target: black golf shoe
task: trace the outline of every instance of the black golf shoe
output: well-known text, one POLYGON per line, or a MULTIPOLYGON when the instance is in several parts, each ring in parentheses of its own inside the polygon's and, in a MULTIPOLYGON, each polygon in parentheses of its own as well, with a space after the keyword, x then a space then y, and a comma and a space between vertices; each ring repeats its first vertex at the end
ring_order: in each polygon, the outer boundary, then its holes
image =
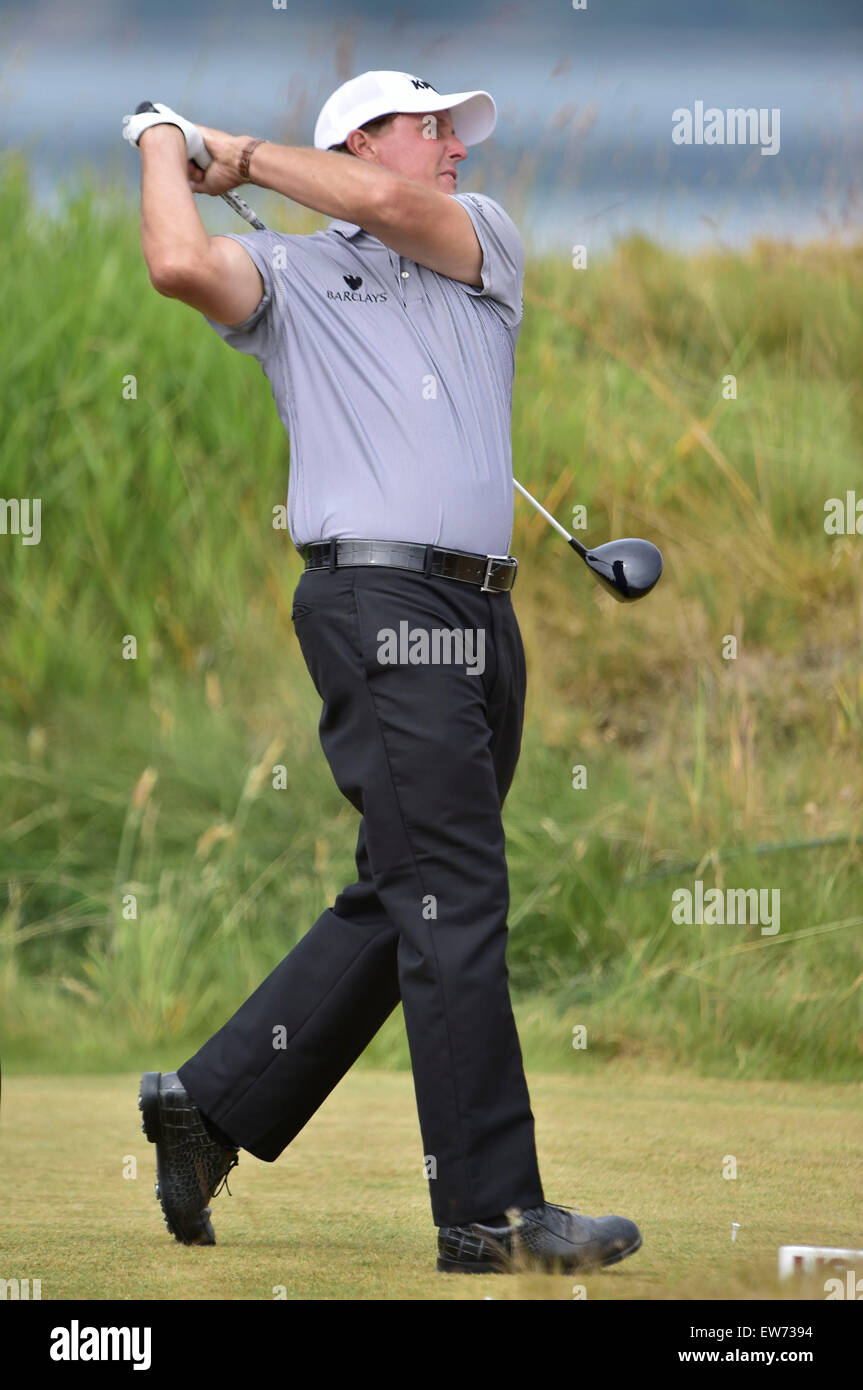
POLYGON ((225 1149, 211 1137, 204 1126, 201 1113, 181 1084, 176 1072, 166 1073, 151 1072, 143 1074, 138 1104, 143 1116, 142 1128, 149 1141, 156 1145, 157 1174, 156 1195, 160 1202, 167 1228, 177 1241, 189 1245, 212 1245, 216 1242, 208 1204, 223 1180, 227 1186, 227 1175, 238 1162, 238 1149, 225 1149))
POLYGON ((437 1271, 471 1273, 511 1273, 536 1271, 566 1274, 614 1264, 637 1251, 643 1242, 636 1224, 627 1219, 611 1215, 600 1218, 584 1217, 574 1210, 545 1203, 537 1207, 521 1211, 512 1209, 510 1223, 501 1226, 476 1223, 439 1229, 437 1271))

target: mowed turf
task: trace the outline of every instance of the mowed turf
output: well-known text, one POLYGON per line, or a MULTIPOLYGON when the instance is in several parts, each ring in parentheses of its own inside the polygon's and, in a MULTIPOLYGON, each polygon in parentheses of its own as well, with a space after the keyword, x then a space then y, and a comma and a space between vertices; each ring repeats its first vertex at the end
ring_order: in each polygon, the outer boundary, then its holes
POLYGON ((546 1199, 596 1215, 613 1212, 636 1219, 645 1238, 641 1251, 615 1267, 591 1276, 468 1276, 439 1274, 411 1075, 357 1070, 349 1074, 275 1164, 264 1164, 245 1152, 213 1206, 216 1247, 184 1248, 166 1233, 154 1194, 155 1150, 139 1130, 138 1075, 75 1078, 4 1076, 0 1148, 5 1193, 0 1226, 0 1278, 42 1279, 42 1299, 92 1299, 572 1299, 579 1284, 589 1299, 824 1298, 823 1279, 791 1289, 776 1281, 776 1251, 783 1242, 863 1247, 859 1185, 863 1147, 860 1086, 717 1080, 620 1061, 595 1074, 529 1077, 546 1199), (737 1179, 722 1177, 734 1158, 737 1179))

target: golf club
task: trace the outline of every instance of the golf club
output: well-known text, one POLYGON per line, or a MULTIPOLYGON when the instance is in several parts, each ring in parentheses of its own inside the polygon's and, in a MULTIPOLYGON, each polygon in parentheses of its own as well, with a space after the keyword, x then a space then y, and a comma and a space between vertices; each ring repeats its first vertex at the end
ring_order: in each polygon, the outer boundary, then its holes
POLYGON ((662 572, 662 554, 655 545, 641 538, 627 538, 611 541, 589 550, 556 521, 515 478, 514 486, 567 541, 608 591, 620 602, 632 602, 645 596, 655 586, 662 572))
MULTIPOLYGON (((565 530, 517 480, 513 479, 515 487, 545 518, 580 556, 598 580, 620 602, 631 602, 642 598, 652 590, 662 573, 662 556, 658 548, 642 538, 628 538, 612 541, 590 550, 565 530)), ((267 230, 265 225, 243 199, 229 191, 220 195, 234 211, 257 230, 267 230)), ((157 109, 152 102, 146 101, 137 105, 136 114, 157 109)), ((211 161, 208 151, 205 164, 201 155, 194 163, 205 169, 211 161)))

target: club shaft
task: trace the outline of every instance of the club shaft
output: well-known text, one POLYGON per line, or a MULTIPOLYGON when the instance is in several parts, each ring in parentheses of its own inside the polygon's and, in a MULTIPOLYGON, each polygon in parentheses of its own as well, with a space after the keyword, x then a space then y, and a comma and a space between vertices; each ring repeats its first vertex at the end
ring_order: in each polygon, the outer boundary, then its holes
POLYGON ((267 230, 264 224, 245 201, 235 193, 229 191, 220 195, 225 202, 242 218, 258 230, 267 230))
POLYGON ((513 480, 515 488, 540 512, 554 529, 569 542, 573 539, 571 535, 515 478, 513 480))

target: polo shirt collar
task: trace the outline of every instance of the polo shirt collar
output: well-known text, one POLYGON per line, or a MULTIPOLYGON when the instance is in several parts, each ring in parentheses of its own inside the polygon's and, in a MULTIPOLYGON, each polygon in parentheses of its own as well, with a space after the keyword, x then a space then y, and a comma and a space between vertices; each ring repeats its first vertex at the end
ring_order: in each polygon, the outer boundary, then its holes
POLYGON ((334 230, 349 238, 353 238, 356 234, 362 230, 359 225, 339 219, 333 219, 329 224, 328 230, 334 230))

